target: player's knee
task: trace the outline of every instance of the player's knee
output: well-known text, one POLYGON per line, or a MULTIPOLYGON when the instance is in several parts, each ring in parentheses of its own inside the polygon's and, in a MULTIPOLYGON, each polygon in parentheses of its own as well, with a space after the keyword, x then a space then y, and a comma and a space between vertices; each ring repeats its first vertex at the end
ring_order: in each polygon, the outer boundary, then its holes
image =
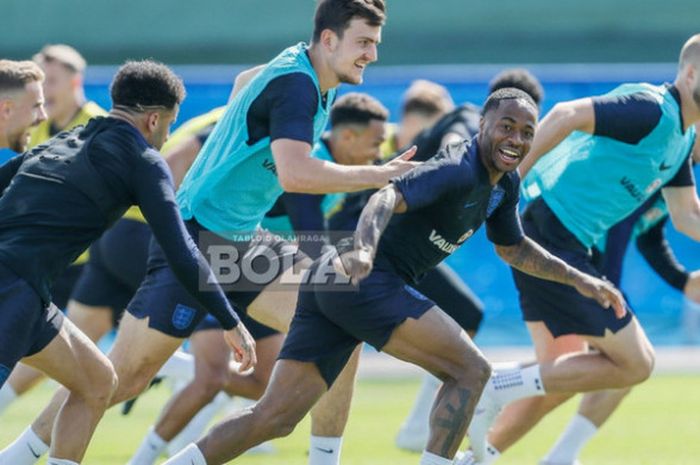
POLYGON ((275 438, 286 437, 292 433, 305 414, 300 414, 294 410, 294 406, 288 403, 276 402, 263 402, 256 404, 253 408, 254 413, 258 418, 266 431, 266 437, 271 438, 275 438))
POLYGON ((205 374, 198 374, 193 382, 194 392, 196 392, 198 396, 209 401, 213 398, 226 387, 227 379, 227 374, 220 371, 209 371, 205 374))
POLYGON ((116 391, 118 386, 118 381, 117 374, 110 363, 102 364, 91 373, 89 377, 89 385, 84 395, 86 402, 90 405, 96 408, 102 409, 106 408, 116 391))
POLYGON ((129 374, 121 373, 120 371, 118 387, 112 398, 112 405, 134 398, 146 390, 152 379, 152 377, 140 372, 134 372, 129 374))
POLYGON ((460 384, 464 384, 479 389, 483 389, 491 375, 492 371, 491 365, 485 357, 482 354, 478 353, 468 359, 456 379, 460 384))
POLYGON ((628 385, 632 385, 641 383, 647 380, 652 374, 655 364, 655 352, 650 348, 645 350, 641 357, 634 364, 631 369, 628 370, 628 385))

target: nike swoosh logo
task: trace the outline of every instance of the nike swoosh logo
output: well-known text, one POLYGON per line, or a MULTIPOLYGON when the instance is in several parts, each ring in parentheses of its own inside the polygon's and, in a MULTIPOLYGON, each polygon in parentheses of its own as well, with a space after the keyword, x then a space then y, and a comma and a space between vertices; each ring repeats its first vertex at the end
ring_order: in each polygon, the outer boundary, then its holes
POLYGON ((466 208, 472 207, 478 204, 478 201, 475 201, 471 202, 465 203, 463 207, 466 208))
POLYGON ((332 454, 334 452, 333 449, 326 449, 318 447, 314 447, 318 450, 325 453, 332 454))
POLYGON ((39 454, 34 450, 30 444, 27 444, 27 446, 33 456, 38 459, 39 458, 41 457, 41 454, 39 454))
POLYGON ((659 168, 660 171, 664 171, 669 169, 672 168, 673 165, 666 165, 666 161, 663 161, 659 168))

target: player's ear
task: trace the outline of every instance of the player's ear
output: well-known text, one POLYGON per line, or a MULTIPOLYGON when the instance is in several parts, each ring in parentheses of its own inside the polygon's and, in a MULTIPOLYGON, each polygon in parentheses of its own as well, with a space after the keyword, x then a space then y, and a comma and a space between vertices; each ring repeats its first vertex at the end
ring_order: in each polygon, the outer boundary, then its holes
POLYGON ((320 42, 322 46, 330 51, 336 50, 337 43, 339 39, 335 32, 327 28, 322 31, 320 37, 320 42))
POLYGON ((479 126, 479 131, 480 133, 483 132, 484 122, 484 117, 482 116, 480 117, 479 126))
POLYGON ((160 117, 160 116, 159 112, 149 112, 147 115, 147 121, 146 119, 147 126, 150 132, 154 132, 156 130, 160 117))
POLYGON ((8 119, 10 115, 10 100, 8 99, 0 99, 0 117, 5 118, 3 119, 8 119))

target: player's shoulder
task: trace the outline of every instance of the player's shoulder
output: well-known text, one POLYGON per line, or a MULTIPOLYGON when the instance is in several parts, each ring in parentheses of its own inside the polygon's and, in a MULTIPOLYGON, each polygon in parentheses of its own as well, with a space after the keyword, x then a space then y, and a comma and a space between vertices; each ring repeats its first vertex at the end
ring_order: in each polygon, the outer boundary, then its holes
POLYGON ((622 104, 627 107, 629 112, 633 112, 637 111, 641 108, 660 108, 664 103, 665 99, 664 96, 671 90, 671 86, 659 86, 646 83, 625 83, 605 94, 594 98, 594 102, 599 103, 613 103, 622 104))
POLYGON ((106 117, 98 117, 91 120, 80 133, 80 137, 84 139, 91 138, 91 146, 105 152, 120 156, 139 155, 145 152, 151 147, 139 130, 127 122, 116 118, 106 117))
POLYGON ((281 74, 271 79, 267 84, 263 92, 279 93, 290 96, 299 95, 316 95, 316 86, 311 76, 304 72, 299 70, 295 70, 288 73, 281 74))
POLYGON ((451 181, 460 186, 465 186, 471 184, 479 179, 479 172, 478 147, 475 139, 465 139, 459 142, 454 142, 449 144, 434 157, 425 163, 434 163, 439 164, 444 173, 446 181, 451 181))

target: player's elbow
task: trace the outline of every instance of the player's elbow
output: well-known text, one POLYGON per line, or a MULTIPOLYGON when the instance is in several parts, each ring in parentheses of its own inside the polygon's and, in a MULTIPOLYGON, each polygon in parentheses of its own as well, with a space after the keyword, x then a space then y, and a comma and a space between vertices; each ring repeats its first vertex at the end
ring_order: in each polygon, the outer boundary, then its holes
POLYGON ((304 193, 308 191, 308 185, 302 173, 295 172, 291 170, 278 170, 278 180, 283 190, 290 193, 304 193))
POLYGON ((496 254, 505 262, 511 265, 515 266, 515 257, 517 257, 522 243, 518 243, 518 244, 506 246, 496 244, 495 247, 496 254))

